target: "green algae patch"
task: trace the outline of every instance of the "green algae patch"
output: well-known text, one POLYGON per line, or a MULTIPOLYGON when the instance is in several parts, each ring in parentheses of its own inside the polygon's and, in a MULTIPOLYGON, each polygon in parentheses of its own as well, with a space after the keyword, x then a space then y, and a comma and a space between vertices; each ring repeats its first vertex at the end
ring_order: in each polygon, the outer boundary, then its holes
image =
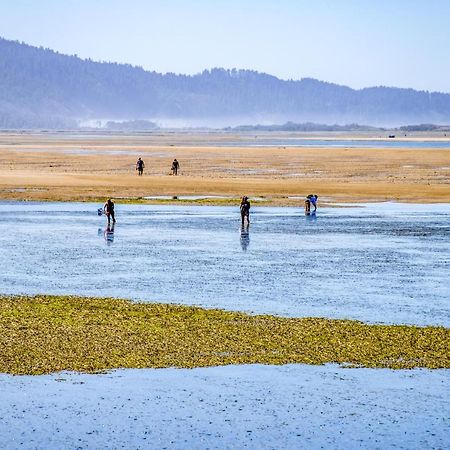
POLYGON ((117 368, 157 368, 172 367, 187 368, 235 364, 276 364, 299 363, 314 364, 337 363, 345 366, 401 369, 418 367, 435 368, 450 368, 450 329, 439 327, 420 327, 397 325, 369 325, 357 321, 316 318, 287 318, 257 315, 167 304, 137 303, 118 299, 65 296, 0 296, 0 372, 15 374, 42 374, 66 370, 70 371, 93 372, 117 368))

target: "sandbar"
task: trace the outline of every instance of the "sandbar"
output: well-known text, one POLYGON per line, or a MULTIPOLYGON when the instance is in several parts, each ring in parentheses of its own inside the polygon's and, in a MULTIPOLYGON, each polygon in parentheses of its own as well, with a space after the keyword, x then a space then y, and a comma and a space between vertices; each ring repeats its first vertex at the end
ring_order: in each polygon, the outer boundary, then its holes
POLYGON ((95 201, 106 197, 157 204, 157 199, 144 199, 153 196, 221 196, 235 198, 244 195, 263 197, 267 200, 264 204, 296 205, 309 193, 317 193, 322 203, 381 201, 389 200, 404 202, 450 202, 450 148, 408 148, 408 143, 398 148, 361 148, 287 147, 227 146, 226 141, 232 138, 224 133, 157 133, 151 134, 21 133, 4 133, 0 133, 0 199, 55 201, 95 201), (146 166, 143 177, 138 177, 134 165, 138 155, 144 159, 146 166), (179 176, 170 176, 171 161, 176 157, 182 165, 179 176))

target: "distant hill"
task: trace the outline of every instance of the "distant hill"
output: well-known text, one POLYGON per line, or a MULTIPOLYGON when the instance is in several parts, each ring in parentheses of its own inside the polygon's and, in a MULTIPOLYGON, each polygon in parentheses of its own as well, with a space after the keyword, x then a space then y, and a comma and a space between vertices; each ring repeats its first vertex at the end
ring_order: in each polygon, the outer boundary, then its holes
POLYGON ((256 71, 215 69, 192 76, 151 72, 129 65, 80 59, 76 56, 62 55, 54 51, 0 38, 0 128, 56 128, 76 126, 78 121, 99 120, 124 121, 147 120, 156 121, 183 120, 187 123, 219 123, 223 126, 241 123, 283 123, 287 121, 341 124, 350 123, 365 123, 378 126, 403 125, 414 123, 450 123, 450 94, 432 93, 410 89, 375 87, 358 90, 309 78, 287 81, 256 71))

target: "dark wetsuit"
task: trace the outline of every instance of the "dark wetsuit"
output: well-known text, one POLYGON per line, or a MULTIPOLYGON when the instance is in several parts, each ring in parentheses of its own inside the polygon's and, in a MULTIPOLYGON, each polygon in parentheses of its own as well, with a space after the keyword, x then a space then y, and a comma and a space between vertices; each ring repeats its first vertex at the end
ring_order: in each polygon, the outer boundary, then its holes
POLYGON ((104 206, 104 210, 108 220, 108 223, 110 223, 110 219, 112 219, 113 223, 115 223, 114 204, 115 203, 111 201, 107 201, 104 206))
POLYGON ((143 174, 144 164, 143 160, 139 159, 138 160, 136 164, 136 168, 138 171, 138 175, 141 176, 143 174))
POLYGON ((172 170, 173 175, 177 175, 177 174, 179 167, 179 162, 175 159, 172 164, 171 170, 172 170))
POLYGON ((247 221, 250 222, 249 219, 250 204, 248 200, 243 200, 245 201, 242 201, 240 206, 242 225, 244 222, 245 218, 247 218, 247 221))

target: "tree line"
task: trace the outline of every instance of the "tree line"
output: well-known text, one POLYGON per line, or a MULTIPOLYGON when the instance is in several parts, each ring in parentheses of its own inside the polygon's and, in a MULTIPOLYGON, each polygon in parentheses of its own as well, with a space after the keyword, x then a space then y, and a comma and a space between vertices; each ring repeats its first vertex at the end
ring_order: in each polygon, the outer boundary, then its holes
POLYGON ((375 87, 358 90, 309 78, 298 80, 282 80, 270 75, 254 71, 216 68, 195 75, 163 74, 130 65, 107 62, 96 62, 58 53, 52 50, 0 38, 0 128, 44 127, 55 128, 74 127, 78 121, 104 119, 112 121, 133 120, 222 118, 226 119, 239 117, 254 122, 268 121, 282 123, 286 121, 334 123, 366 123, 372 125, 419 123, 450 123, 450 94, 385 87, 375 87))

